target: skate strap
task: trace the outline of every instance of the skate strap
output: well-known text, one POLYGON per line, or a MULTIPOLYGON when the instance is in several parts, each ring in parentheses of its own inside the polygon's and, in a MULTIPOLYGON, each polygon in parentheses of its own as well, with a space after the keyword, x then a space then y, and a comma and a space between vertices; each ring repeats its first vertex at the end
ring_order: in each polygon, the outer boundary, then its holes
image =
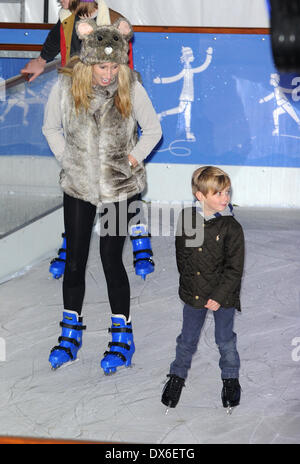
POLYGON ((134 260, 133 265, 135 266, 137 262, 143 261, 147 261, 153 265, 155 265, 154 261, 150 258, 145 257, 143 258, 138 258, 134 260))
POLYGON ((144 238, 150 238, 151 236, 151 234, 146 234, 148 235, 142 235, 130 236, 130 238, 133 242, 133 240, 138 240, 144 238))
POLYGON ((109 348, 113 346, 115 346, 123 348, 129 351, 130 349, 130 345, 126 344, 127 343, 115 342, 109 342, 108 346, 109 348))
POLYGON ((74 325, 65 323, 61 321, 60 324, 61 327, 75 330, 79 331, 87 329, 86 328, 86 326, 80 325, 74 325))
POLYGON ((58 339, 59 343, 62 341, 64 341, 69 342, 73 344, 79 348, 80 346, 80 344, 76 339, 67 337, 60 336, 58 339))
POLYGON ((56 262, 66 262, 66 260, 62 258, 56 257, 58 258, 53 258, 55 259, 51 260, 50 264, 52 264, 56 262))
POLYGON ((70 348, 62 346, 54 346, 56 347, 52 348, 51 353, 56 350, 61 350, 66 352, 72 360, 74 359, 73 355, 70 349, 70 348))
POLYGON ((132 333, 132 329, 130 328, 109 328, 108 331, 110 333, 132 333))
MULTIPOLYGON (((58 256, 58 257, 55 258, 51 260, 50 264, 52 264, 56 262, 66 262, 66 259, 62 258, 58 256)), ((58 255, 60 255, 62 253, 66 253, 66 249, 64 248, 60 248, 58 251, 58 255)))
POLYGON ((135 256, 139 254, 140 253, 147 253, 151 256, 153 256, 153 253, 151 249, 139 249, 141 250, 133 251, 133 255, 135 256))
POLYGON ((117 351, 105 351, 104 356, 106 357, 108 355, 112 355, 117 356, 122 359, 123 362, 126 362, 127 359, 126 358, 123 354, 117 351))

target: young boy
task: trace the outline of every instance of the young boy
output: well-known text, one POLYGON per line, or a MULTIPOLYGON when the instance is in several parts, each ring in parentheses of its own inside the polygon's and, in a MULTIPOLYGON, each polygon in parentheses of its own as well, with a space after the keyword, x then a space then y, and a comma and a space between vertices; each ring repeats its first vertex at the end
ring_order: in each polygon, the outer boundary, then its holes
POLYGON ((176 253, 177 265, 180 276, 179 295, 185 304, 183 310, 183 324, 181 333, 177 339, 176 356, 170 367, 169 379, 163 390, 162 403, 168 407, 173 408, 177 405, 191 364, 193 355, 196 352, 201 330, 208 310, 213 312, 215 324, 215 340, 220 352, 220 366, 223 385, 221 396, 223 404, 231 413, 231 407, 238 405, 240 400, 239 370, 240 361, 236 346, 236 335, 233 331, 234 314, 236 310, 240 310, 240 298, 239 298, 244 261, 244 237, 242 227, 233 216, 230 201, 230 192, 231 184, 229 176, 218 167, 207 166, 197 169, 192 175, 192 193, 203 207, 184 208, 178 222, 180 226, 176 236, 176 253), (192 222, 194 229, 202 226, 204 233, 203 244, 194 245, 186 226, 187 222, 192 222), (190 221, 186 220, 190 214, 190 221))

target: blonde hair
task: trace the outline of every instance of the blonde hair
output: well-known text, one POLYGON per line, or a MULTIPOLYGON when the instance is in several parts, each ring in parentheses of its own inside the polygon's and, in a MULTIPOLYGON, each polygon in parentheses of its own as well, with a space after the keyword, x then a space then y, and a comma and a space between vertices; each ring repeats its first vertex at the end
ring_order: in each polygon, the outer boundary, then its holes
POLYGON ((206 166, 196 169, 192 176, 192 192, 194 197, 199 190, 205 197, 209 192, 215 193, 231 186, 231 182, 228 174, 221 169, 217 167, 211 166, 206 166))
MULTIPOLYGON (((81 62, 78 56, 73 56, 65 67, 59 69, 59 72, 71 77, 71 91, 74 101, 77 114, 83 107, 86 111, 89 109, 93 93, 92 83, 93 79, 93 65, 87 65, 81 62)), ((114 103, 119 112, 124 119, 129 117, 132 111, 132 106, 130 90, 131 78, 130 68, 126 65, 119 65, 119 69, 117 77, 118 81, 118 88, 114 103)))
POLYGON ((128 118, 132 111, 132 106, 130 90, 131 84, 131 73, 129 67, 123 64, 119 65, 118 80, 118 91, 115 97, 115 104, 118 110, 124 119, 128 118))

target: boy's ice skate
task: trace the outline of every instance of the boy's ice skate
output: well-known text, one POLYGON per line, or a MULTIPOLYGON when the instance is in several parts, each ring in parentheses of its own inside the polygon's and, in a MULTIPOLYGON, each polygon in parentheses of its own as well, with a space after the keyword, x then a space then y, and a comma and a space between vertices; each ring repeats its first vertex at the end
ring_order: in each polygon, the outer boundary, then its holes
POLYGON ((232 408, 238 405, 239 405, 241 393, 241 389, 238 378, 232 378, 230 379, 223 379, 223 386, 221 395, 222 401, 224 407, 227 408, 227 414, 231 414, 232 412, 232 408))
POLYGON ((170 374, 166 377, 169 377, 169 379, 165 385, 163 391, 161 400, 164 405, 167 406, 166 414, 168 413, 168 409, 171 408, 175 408, 177 405, 179 401, 182 389, 185 386, 184 379, 181 378, 174 374, 170 374))

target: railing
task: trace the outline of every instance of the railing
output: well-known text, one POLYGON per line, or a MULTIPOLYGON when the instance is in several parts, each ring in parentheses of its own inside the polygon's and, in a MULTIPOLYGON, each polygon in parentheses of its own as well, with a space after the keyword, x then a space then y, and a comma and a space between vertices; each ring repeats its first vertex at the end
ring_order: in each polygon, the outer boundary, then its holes
POLYGON ((58 168, 41 131, 43 120, 44 107, 52 85, 57 76, 56 69, 60 64, 59 59, 45 65, 45 70, 41 76, 28 85, 26 75, 18 74, 5 80, 0 80, 0 232, 1 239, 10 235, 59 208, 62 202, 61 194, 58 184, 58 168))
MULTIPOLYGON (((19 74, 17 75, 7 79, 0 82, 0 96, 1 94, 2 89, 4 86, 4 91, 9 89, 22 83, 27 80, 27 76, 23 74, 19 74)), ((56 60, 46 64, 44 70, 43 74, 47 74, 55 69, 60 66, 60 60, 56 60)))
MULTIPOLYGON (((135 25, 133 28, 135 32, 140 32, 173 33, 184 33, 227 34, 270 34, 270 28, 240 28, 224 27, 220 28, 210 27, 189 27, 167 26, 143 26, 135 25)), ((0 23, 0 29, 11 29, 38 30, 50 30, 53 26, 53 24, 36 23, 0 23)), ((40 51, 42 47, 42 44, 31 43, 27 43, 26 36, 23 42, 21 43, 10 44, 0 43, 0 50, 12 50, 35 51, 40 51)))

